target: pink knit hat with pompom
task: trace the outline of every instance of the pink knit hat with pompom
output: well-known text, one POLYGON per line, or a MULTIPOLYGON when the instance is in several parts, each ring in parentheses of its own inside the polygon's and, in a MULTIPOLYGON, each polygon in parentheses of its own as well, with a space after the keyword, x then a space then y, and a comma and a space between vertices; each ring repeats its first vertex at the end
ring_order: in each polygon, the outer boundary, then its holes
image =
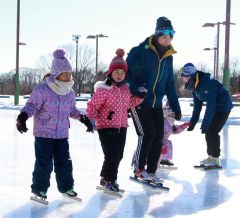
POLYGON ((128 68, 127 62, 123 59, 123 57, 125 53, 123 49, 120 48, 116 50, 116 55, 118 55, 114 57, 111 62, 108 70, 108 74, 106 75, 110 75, 113 71, 117 69, 121 69, 125 71, 126 75, 127 74, 128 68))

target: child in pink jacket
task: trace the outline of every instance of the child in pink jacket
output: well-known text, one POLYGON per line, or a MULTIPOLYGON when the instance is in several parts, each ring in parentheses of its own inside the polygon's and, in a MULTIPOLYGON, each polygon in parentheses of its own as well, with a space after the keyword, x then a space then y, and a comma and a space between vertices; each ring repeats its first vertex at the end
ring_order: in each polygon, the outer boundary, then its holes
POLYGON ((161 165, 173 166, 174 165, 172 161, 171 161, 173 157, 173 150, 172 141, 168 139, 171 134, 179 134, 185 130, 190 124, 189 122, 184 123, 180 125, 174 125, 175 121, 174 114, 171 109, 167 101, 165 106, 163 106, 164 122, 164 133, 163 142, 162 140, 163 145, 162 152, 160 156, 159 163, 161 165))
POLYGON ((137 106, 142 102, 144 97, 146 97, 147 91, 144 87, 139 87, 138 96, 132 96, 128 85, 126 81, 128 67, 126 62, 123 58, 124 52, 123 48, 116 51, 117 56, 113 58, 107 73, 107 79, 104 81, 98 81, 94 87, 94 94, 88 103, 86 111, 86 114, 89 119, 95 119, 96 126, 104 155, 104 159, 100 176, 101 176, 100 185, 111 191, 119 192, 119 186, 116 181, 117 181, 118 168, 124 152, 128 122, 128 109, 137 106))

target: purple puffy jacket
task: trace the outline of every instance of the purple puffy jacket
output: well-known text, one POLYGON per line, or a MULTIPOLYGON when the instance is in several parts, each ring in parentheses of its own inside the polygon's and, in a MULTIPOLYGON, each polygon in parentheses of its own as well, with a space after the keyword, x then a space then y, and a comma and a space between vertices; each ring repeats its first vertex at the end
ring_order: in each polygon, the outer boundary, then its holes
POLYGON ((28 117, 34 116, 34 120, 33 135, 37 137, 51 138, 55 139, 68 138, 68 134, 70 126, 69 117, 76 119, 80 119, 81 113, 76 107, 75 95, 73 91, 71 91, 65 95, 59 95, 54 92, 45 82, 35 87, 31 93, 30 97, 23 108, 22 108, 21 112, 26 112, 28 115, 28 117))

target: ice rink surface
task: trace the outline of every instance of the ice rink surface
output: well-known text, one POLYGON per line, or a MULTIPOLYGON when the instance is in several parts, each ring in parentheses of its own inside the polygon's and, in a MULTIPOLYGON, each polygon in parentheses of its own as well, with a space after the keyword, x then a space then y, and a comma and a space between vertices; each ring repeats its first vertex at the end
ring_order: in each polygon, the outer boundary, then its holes
MULTIPOLYGON (((177 170, 160 170, 156 173, 164 180, 164 185, 171 189, 168 193, 151 190, 129 180, 133 170, 130 165, 133 152, 136 146, 137 138, 131 119, 129 119, 129 125, 124 157, 120 165, 118 177, 118 182, 126 191, 121 199, 95 190, 100 180, 99 175, 103 159, 102 152, 97 133, 85 133, 85 127, 79 121, 71 120, 70 137, 70 152, 73 163, 75 185, 75 189, 84 201, 78 202, 64 198, 57 190, 54 171, 51 176, 51 185, 48 191, 49 206, 46 206, 30 201, 31 192, 30 188, 34 163, 34 138, 32 134, 32 118, 27 121, 29 131, 25 134, 20 134, 15 127, 16 118, 19 112, 16 107, 6 106, 5 102, 0 103, 0 123, 1 127, 0 146, 0 192, 1 196, 0 213, 0 218, 75 218, 79 217, 84 218, 153 218, 187 217, 200 218, 225 217, 231 214, 231 218, 239 217, 240 209, 240 146, 239 142, 240 126, 240 107, 234 108, 227 123, 221 133, 221 144, 222 153, 221 158, 222 170, 201 171, 192 167, 206 156, 206 147, 204 137, 200 131, 200 123, 198 123, 193 132, 184 132, 178 135, 170 136, 174 149, 174 157, 173 161, 178 168, 177 170)), ((183 121, 188 121, 192 110, 189 103, 190 102, 181 102, 183 112, 183 121)))

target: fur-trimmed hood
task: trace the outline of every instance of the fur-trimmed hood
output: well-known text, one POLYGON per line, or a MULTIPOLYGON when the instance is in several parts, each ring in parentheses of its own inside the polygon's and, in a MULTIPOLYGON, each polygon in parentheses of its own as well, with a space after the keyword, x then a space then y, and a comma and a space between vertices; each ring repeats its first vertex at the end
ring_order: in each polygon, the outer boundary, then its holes
MULTIPOLYGON (((106 83, 107 79, 103 80, 105 81, 97 81, 94 86, 94 94, 98 88, 103 88, 104 89, 111 90, 113 87, 113 85, 110 85, 110 86, 107 84, 106 83)), ((129 88, 129 84, 127 82, 123 85, 127 85, 129 88)))
POLYGON ((103 88, 109 90, 113 89, 112 88, 112 85, 110 86, 106 84, 106 81, 107 79, 103 81, 97 81, 94 86, 94 91, 95 93, 98 88, 103 88))

